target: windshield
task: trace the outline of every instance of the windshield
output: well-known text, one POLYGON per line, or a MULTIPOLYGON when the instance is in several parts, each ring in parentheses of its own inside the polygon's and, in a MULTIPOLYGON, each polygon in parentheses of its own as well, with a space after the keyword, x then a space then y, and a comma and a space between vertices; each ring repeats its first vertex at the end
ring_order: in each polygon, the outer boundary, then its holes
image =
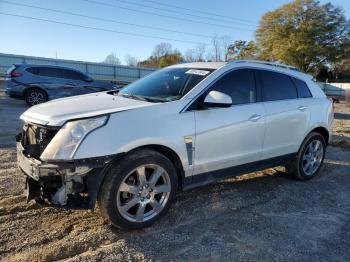
POLYGON ((140 80, 129 85, 121 90, 118 95, 130 98, 144 100, 152 102, 167 102, 177 100, 184 96, 187 93, 196 85, 213 71, 209 69, 174 68, 165 68, 167 69, 160 70, 140 80))

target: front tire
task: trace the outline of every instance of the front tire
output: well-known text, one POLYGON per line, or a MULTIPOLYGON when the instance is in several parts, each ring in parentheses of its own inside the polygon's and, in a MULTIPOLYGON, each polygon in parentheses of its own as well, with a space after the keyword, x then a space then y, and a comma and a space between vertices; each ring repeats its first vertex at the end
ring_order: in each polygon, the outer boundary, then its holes
POLYGON ((38 88, 32 88, 27 91, 26 92, 24 98, 27 104, 30 106, 36 105, 48 101, 48 96, 46 92, 38 88))
POLYGON ((107 172, 106 176, 100 190, 98 201, 102 215, 113 225, 120 228, 133 229, 146 227, 152 224, 168 211, 175 198, 177 187, 177 178, 176 171, 170 160, 163 155, 155 151, 148 149, 140 149, 128 155, 112 165, 107 172))
POLYGON ((326 145, 324 137, 320 134, 316 132, 311 132, 304 140, 296 156, 287 167, 287 172, 295 178, 299 180, 308 180, 316 176, 320 170, 324 160, 325 154, 326 145))

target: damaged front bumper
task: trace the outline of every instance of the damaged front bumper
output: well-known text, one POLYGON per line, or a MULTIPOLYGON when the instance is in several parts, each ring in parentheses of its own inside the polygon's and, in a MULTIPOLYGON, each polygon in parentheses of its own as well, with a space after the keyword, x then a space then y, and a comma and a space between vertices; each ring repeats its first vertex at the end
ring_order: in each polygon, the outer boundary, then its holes
POLYGON ((93 208, 96 201, 98 190, 102 182, 105 173, 105 169, 110 162, 118 156, 118 155, 100 157, 67 161, 44 162, 25 154, 24 148, 20 142, 17 142, 17 158, 18 166, 26 176, 26 188, 28 201, 32 199, 36 199, 42 201, 48 201, 51 203, 62 206, 67 205, 69 199, 79 199, 83 207, 93 208))

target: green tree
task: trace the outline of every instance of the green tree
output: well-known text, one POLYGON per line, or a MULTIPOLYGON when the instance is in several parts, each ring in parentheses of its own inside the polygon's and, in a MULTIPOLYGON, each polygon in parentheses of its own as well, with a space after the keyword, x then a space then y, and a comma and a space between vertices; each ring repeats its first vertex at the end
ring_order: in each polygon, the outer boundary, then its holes
POLYGON ((258 49, 256 43, 253 41, 246 42, 248 41, 237 40, 232 44, 228 47, 228 55, 230 59, 235 59, 233 60, 240 59, 258 59, 258 49))
POLYGON ((281 61, 295 66, 305 72, 314 72, 323 65, 331 65, 343 60, 349 55, 345 50, 350 44, 350 32, 349 27, 350 21, 347 20, 344 14, 344 10, 329 3, 321 5, 319 1, 311 0, 296 0, 281 7, 274 11, 266 13, 262 18, 256 33, 257 43, 263 59, 281 61))
POLYGON ((177 64, 183 62, 184 60, 180 52, 174 52, 173 54, 165 55, 161 57, 160 56, 158 67, 162 68, 168 66, 175 64, 177 64))

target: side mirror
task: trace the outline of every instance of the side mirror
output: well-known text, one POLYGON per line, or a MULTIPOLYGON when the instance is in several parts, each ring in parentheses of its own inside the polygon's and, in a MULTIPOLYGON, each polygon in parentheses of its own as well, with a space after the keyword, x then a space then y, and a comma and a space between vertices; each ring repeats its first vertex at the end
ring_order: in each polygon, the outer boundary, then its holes
POLYGON ((85 82, 93 82, 93 79, 90 77, 86 77, 85 80, 85 82))
POLYGON ((224 93, 218 91, 212 90, 214 91, 210 91, 209 93, 205 98, 203 104, 206 107, 230 107, 232 104, 232 98, 228 95, 224 93))

